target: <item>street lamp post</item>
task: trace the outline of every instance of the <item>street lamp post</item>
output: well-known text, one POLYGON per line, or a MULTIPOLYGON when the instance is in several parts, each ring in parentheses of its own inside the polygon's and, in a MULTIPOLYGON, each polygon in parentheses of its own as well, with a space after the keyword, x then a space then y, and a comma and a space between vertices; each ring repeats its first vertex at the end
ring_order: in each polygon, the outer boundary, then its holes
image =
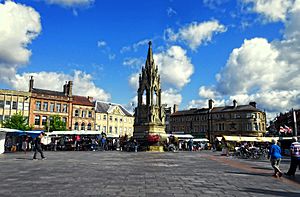
POLYGON ((294 136, 297 136, 297 122, 296 113, 294 109, 292 109, 293 116, 294 126, 294 136))

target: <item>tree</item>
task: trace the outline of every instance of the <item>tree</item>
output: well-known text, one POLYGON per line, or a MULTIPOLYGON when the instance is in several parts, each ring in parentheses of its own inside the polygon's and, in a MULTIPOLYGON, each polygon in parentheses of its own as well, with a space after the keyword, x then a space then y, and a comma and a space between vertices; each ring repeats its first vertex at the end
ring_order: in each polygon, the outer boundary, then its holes
POLYGON ((3 122, 3 127, 13 129, 24 130, 22 131, 30 130, 33 128, 28 125, 28 119, 22 115, 20 114, 22 113, 17 113, 13 115, 7 119, 3 122))
POLYGON ((66 123, 63 121, 62 121, 60 116, 56 115, 52 116, 50 116, 50 122, 47 122, 49 123, 45 125, 45 130, 48 131, 52 132, 53 131, 62 131, 67 130, 66 127, 66 123))

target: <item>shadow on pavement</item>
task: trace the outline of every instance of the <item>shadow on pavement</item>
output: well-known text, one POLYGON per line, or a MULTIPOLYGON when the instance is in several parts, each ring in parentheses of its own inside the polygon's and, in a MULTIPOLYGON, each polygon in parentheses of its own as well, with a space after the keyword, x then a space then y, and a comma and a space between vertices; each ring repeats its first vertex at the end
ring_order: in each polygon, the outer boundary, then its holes
POLYGON ((31 158, 24 158, 18 157, 20 158, 15 158, 15 160, 34 160, 31 158))
POLYGON ((232 174, 246 175, 261 176, 267 177, 271 177, 271 175, 270 174, 262 173, 257 173, 243 172, 229 171, 225 171, 225 173, 232 174))
POLYGON ((291 177, 283 175, 284 177, 284 178, 288 179, 288 180, 298 184, 300 184, 300 175, 295 175, 295 177, 291 177))
POLYGON ((278 196, 282 196, 299 197, 300 195, 300 193, 298 192, 292 192, 280 191, 264 189, 252 188, 246 188, 243 190, 242 191, 254 193, 261 194, 271 195, 278 196))
POLYGON ((257 169, 270 170, 274 170, 270 167, 262 167, 254 166, 256 167, 250 167, 252 168, 257 169))

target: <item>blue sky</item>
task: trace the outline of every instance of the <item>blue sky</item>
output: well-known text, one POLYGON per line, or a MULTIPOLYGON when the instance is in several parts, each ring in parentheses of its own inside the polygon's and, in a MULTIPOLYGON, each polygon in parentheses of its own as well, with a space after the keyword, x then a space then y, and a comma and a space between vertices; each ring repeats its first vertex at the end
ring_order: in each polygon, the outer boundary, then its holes
POLYGON ((171 106, 176 103, 180 105, 180 110, 192 107, 206 107, 208 99, 213 98, 216 105, 231 105, 234 98, 241 104, 246 104, 251 101, 256 101, 259 108, 266 111, 269 118, 292 108, 299 108, 300 94, 299 90, 300 58, 299 52, 300 34, 299 18, 300 8, 300 0, 188 0, 158 0, 148 1, 132 0, 128 1, 118 0, 22 0, 8 1, 0 0, 0 32, 3 36, 0 40, 0 88, 27 90, 29 76, 34 75, 35 87, 57 90, 61 90, 65 80, 74 80, 74 94, 92 96, 98 99, 127 105, 136 101, 137 77, 146 59, 148 41, 152 40, 155 60, 161 73, 163 94, 163 102, 171 106))

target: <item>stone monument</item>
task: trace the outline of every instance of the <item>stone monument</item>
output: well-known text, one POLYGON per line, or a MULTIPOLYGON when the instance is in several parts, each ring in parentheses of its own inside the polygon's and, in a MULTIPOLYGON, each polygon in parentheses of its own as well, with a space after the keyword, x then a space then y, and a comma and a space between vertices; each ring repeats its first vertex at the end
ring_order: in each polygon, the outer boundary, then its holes
POLYGON ((165 117, 164 108, 161 103, 161 93, 160 76, 158 73, 158 66, 156 66, 154 62, 152 48, 152 44, 150 40, 149 45, 147 59, 144 67, 142 67, 142 71, 139 77, 139 87, 137 92, 138 96, 138 101, 134 116, 135 116, 134 129, 133 137, 137 140, 140 145, 149 147, 150 151, 163 151, 160 141, 162 134, 165 134, 165 117))

